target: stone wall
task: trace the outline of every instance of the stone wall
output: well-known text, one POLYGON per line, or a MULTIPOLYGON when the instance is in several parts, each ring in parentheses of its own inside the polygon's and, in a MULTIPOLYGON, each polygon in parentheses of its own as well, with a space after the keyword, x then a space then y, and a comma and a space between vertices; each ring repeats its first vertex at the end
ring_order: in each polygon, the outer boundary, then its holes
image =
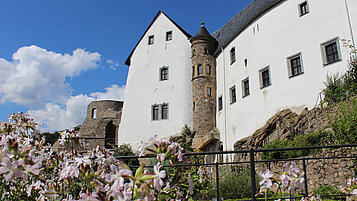
MULTIPOLYGON (((345 156, 355 156, 356 158, 338 159, 324 159, 314 160, 316 159, 307 160, 306 163, 307 168, 306 170, 308 185, 309 193, 311 193, 320 186, 325 185, 333 185, 337 187, 346 186, 347 179, 353 175, 353 161, 357 159, 357 153, 355 148, 339 148, 341 149, 329 150, 324 150, 323 152, 313 156, 309 156, 304 158, 334 157, 345 156)), ((286 162, 280 162, 274 163, 270 163, 256 165, 256 171, 257 175, 260 171, 264 171, 267 169, 275 173, 282 173, 286 162)), ((302 159, 293 161, 296 163, 298 168, 303 171, 302 159)))

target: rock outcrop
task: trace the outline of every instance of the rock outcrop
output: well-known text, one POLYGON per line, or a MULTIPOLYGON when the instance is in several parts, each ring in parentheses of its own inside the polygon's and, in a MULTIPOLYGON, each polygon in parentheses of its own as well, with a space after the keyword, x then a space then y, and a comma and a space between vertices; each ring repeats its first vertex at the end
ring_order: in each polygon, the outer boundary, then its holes
POLYGON ((285 109, 279 112, 269 119, 263 127, 259 129, 252 135, 237 141, 234 145, 235 150, 247 149, 254 148, 256 149, 261 148, 265 145, 277 139, 283 140, 288 139, 297 135, 301 134, 305 134, 315 132, 319 130, 326 129, 328 123, 328 119, 325 111, 317 107, 315 107, 309 111, 307 108, 299 115, 293 112, 289 109, 285 109))

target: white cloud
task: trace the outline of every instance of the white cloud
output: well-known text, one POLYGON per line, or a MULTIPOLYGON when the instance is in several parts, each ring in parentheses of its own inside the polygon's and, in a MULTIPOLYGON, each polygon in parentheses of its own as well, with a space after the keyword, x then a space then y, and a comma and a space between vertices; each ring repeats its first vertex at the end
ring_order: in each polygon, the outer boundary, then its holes
POLYGON ((109 64, 109 68, 113 70, 117 70, 117 68, 119 65, 119 63, 117 62, 112 61, 114 60, 107 59, 107 61, 105 61, 109 64))
POLYGON ((86 116, 87 111, 87 107, 90 102, 96 100, 123 100, 124 96, 125 86, 120 87, 116 85, 112 85, 112 86, 105 88, 105 92, 97 92, 93 93, 89 96, 81 94, 82 95, 73 96, 67 99, 63 105, 54 103, 47 103, 44 108, 37 110, 32 110, 28 111, 31 116, 38 122, 43 126, 42 131, 48 131, 52 132, 54 131, 72 128, 77 125, 82 124, 86 116))
POLYGON ((101 56, 98 52, 91 53, 81 49, 77 49, 73 51, 72 55, 68 54, 59 54, 33 45, 20 48, 13 55, 13 61, 10 62, 0 58, 0 69, 1 73, 0 78, 0 99, 2 103, 7 102, 7 101, 19 104, 33 108, 40 108, 47 102, 63 102, 69 98, 71 93, 69 84, 65 82, 66 77, 72 77, 80 75, 84 71, 97 68, 101 57, 101 56))

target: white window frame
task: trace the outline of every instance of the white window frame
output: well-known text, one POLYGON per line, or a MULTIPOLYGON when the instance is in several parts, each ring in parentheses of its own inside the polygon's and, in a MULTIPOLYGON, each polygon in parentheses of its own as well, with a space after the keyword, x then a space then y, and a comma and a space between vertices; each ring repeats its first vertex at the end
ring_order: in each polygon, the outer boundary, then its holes
POLYGON ((154 35, 150 35, 149 37, 148 35, 148 45, 150 45, 154 44, 154 35))
POLYGON ((310 12, 309 3, 308 1, 305 1, 301 2, 298 6, 298 10, 300 18, 301 17, 309 13, 310 12), (301 12, 301 8, 303 7, 301 7, 305 2, 306 4, 306 12, 304 13, 301 12))
POLYGON ((260 70, 259 71, 260 85, 260 89, 262 89, 268 87, 272 85, 272 80, 270 66, 268 66, 260 70), (269 84, 265 86, 263 84, 263 79, 262 75, 264 71, 265 72, 266 71, 268 71, 269 79, 269 84))
POLYGON ((236 103, 237 101, 237 91, 235 85, 233 86, 229 89, 230 97, 230 104, 236 103))
POLYGON ((165 81, 169 79, 169 67, 168 66, 164 66, 160 68, 159 71, 159 80, 161 81, 165 81), (162 76, 163 71, 167 70, 165 71, 167 71, 166 77, 164 79, 162 76))
POLYGON ((236 60, 236 51, 235 47, 232 47, 230 51, 230 56, 231 66, 236 60))
POLYGON ((173 32, 171 31, 167 31, 166 34, 166 41, 171 41, 173 37, 173 32))
POLYGON ((288 74, 289 78, 291 78, 304 74, 304 69, 303 64, 302 53, 300 52, 298 53, 293 55, 289 57, 287 57, 288 74), (295 75, 293 75, 293 71, 292 67, 291 62, 293 59, 297 59, 295 58, 299 58, 300 62, 300 70, 301 72, 295 75))
POLYGON ((250 95, 250 88, 249 81, 249 77, 245 78, 247 79, 242 80, 242 98, 244 98, 250 95), (248 94, 245 93, 245 82, 248 81, 248 94))
POLYGON ((332 39, 325 42, 321 44, 321 49, 323 65, 325 66, 328 65, 338 62, 342 60, 341 52, 339 40, 339 37, 336 37, 332 39), (326 50, 326 46, 333 44, 334 43, 336 43, 336 45, 339 59, 335 61, 329 63, 327 60, 326 50))

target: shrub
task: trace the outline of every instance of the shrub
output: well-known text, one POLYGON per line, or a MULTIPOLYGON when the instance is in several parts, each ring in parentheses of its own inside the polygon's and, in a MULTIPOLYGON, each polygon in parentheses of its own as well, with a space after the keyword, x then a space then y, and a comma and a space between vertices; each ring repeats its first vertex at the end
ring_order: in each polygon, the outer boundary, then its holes
MULTIPOLYGON (((128 144, 123 144, 114 150, 114 156, 135 156, 135 154, 132 149, 132 147, 128 144)), ((130 166, 139 166, 139 160, 137 159, 121 159, 123 162, 130 166)), ((155 165, 157 163, 156 161, 155 165)))
POLYGON ((332 117, 333 121, 330 125, 334 133, 334 136, 339 144, 352 144, 357 143, 357 97, 355 97, 348 100, 342 102, 338 104, 338 110, 334 116, 332 117))
MULTIPOLYGON (((343 195, 344 193, 335 186, 327 185, 321 185, 323 186, 319 186, 315 191, 314 189, 314 194, 317 195, 343 195)), ((334 200, 346 200, 346 197, 337 196, 335 197, 329 197, 329 199, 334 200)))
MULTIPOLYGON (((229 170, 223 171, 222 177, 219 182, 221 182, 219 184, 220 196, 225 199, 223 200, 230 199, 235 199, 250 198, 251 196, 251 181, 250 172, 249 168, 245 167, 231 167, 233 168, 229 168, 229 170)), ((257 181, 256 185, 258 190, 258 180, 255 181, 257 181)))

